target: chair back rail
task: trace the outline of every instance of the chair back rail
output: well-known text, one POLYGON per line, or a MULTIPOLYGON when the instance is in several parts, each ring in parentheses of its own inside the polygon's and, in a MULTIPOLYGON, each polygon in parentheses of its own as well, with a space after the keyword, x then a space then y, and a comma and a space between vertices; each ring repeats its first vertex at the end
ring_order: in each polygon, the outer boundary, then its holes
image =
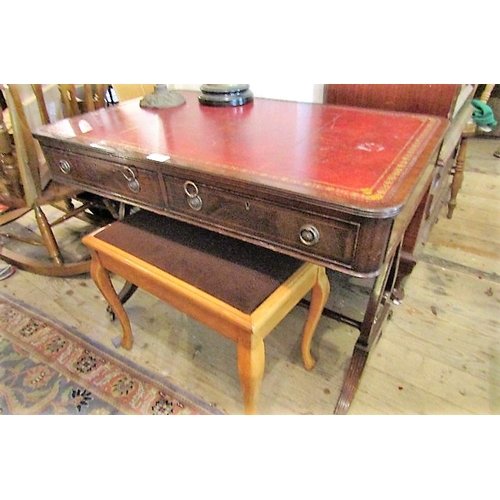
POLYGON ((32 89, 35 95, 42 122, 45 125, 50 123, 50 119, 45 101, 44 95, 43 88, 42 84, 31 84, 32 89))
MULTIPOLYGON (((64 185, 51 180, 50 173, 39 144, 32 134, 26 106, 31 106, 34 101, 33 95, 43 101, 43 88, 20 84, 2 84, 0 88, 5 98, 13 136, 8 138, 13 146, 12 165, 6 165, 17 171, 18 178, 17 195, 15 186, 10 182, 1 183, 0 200, 10 209, 0 219, 1 235, 9 236, 7 242, 0 246, 0 259, 12 264, 19 268, 38 274, 53 276, 72 276, 89 272, 90 262, 88 253, 75 251, 71 244, 72 238, 65 237, 78 230, 76 225, 54 233, 53 228, 72 218, 77 217, 90 223, 84 212, 92 206, 92 202, 73 203, 81 193, 80 189, 64 185), (61 214, 44 210, 53 208, 59 210, 61 214), (20 219, 25 215, 29 214, 29 219, 20 219), (36 227, 32 225, 34 216, 36 227)), ((3 158, 2 172, 6 172, 5 158, 3 158)), ((2 150, 9 145, 2 139, 2 150)), ((41 110, 42 122, 46 118, 41 110)), ((6 130, 2 130, 3 137, 6 130)))
POLYGON ((92 111, 105 107, 106 103, 105 96, 107 85, 103 84, 82 84, 83 90, 83 100, 78 96, 77 85, 75 84, 59 84, 59 88, 61 95, 61 99, 63 103, 65 117, 71 117, 79 115, 83 112, 92 111))
POLYGON ((10 115, 14 140, 16 157, 22 189, 24 193, 25 201, 27 206, 31 206, 33 202, 40 194, 42 190, 40 171, 41 164, 39 147, 32 135, 24 109, 17 84, 15 84, 3 85, 3 92, 6 100, 10 115))
POLYGON ((449 119, 453 112, 455 104, 461 88, 460 84, 324 84, 324 102, 326 103, 379 109, 442 116, 449 119))

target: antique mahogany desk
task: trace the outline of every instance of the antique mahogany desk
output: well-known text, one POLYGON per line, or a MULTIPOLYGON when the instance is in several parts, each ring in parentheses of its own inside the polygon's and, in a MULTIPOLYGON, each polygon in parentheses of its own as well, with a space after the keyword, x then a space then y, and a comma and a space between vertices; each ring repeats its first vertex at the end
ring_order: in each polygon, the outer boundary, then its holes
POLYGON ((437 154, 448 122, 442 118, 328 105, 257 99, 241 107, 221 108, 199 105, 197 92, 183 92, 187 102, 176 108, 161 110, 144 109, 134 100, 40 128, 36 133, 55 179, 103 196, 130 204, 325 266, 335 272, 368 279, 373 283, 362 322, 338 316, 356 326, 360 332, 334 413, 346 413, 353 398, 371 347, 379 337, 383 321, 402 282, 401 270, 408 274, 414 262, 415 237, 424 215, 427 195, 435 175, 437 154), (399 266, 403 257, 408 264, 399 266))

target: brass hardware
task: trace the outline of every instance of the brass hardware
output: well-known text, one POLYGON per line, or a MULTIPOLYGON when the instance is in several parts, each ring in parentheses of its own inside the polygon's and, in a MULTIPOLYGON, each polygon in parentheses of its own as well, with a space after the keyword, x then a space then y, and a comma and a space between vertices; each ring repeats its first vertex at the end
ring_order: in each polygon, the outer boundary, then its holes
POLYGON ((198 196, 194 196, 196 197, 189 197, 187 200, 188 205, 194 210, 197 211, 201 210, 202 206, 203 203, 201 198, 198 196))
POLYGON ((203 203, 202 199, 199 195, 199 190, 197 186, 194 182, 190 181, 185 181, 183 187, 184 191, 187 197, 187 202, 190 208, 196 211, 201 210, 203 203))
POLYGON ((134 178, 134 179, 129 182, 128 183, 128 187, 130 191, 134 193, 138 193, 140 190, 140 184, 138 180, 134 178))
POLYGON ((136 176, 134 171, 129 167, 125 166, 123 171, 122 174, 128 182, 135 180, 136 176))
POLYGON ((303 244, 307 246, 311 246, 315 245, 319 242, 320 238, 320 232, 315 226, 310 224, 306 224, 301 227, 299 232, 299 236, 300 240, 303 244))
POLYGON ((123 170, 122 174, 127 181, 128 183, 127 185, 130 191, 134 193, 138 193, 140 190, 140 184, 138 180, 136 179, 136 175, 134 171, 129 167, 125 166, 123 170))
POLYGON ((199 192, 199 190, 197 186, 194 182, 190 181, 186 181, 183 186, 184 190, 185 193, 188 198, 194 198, 198 196, 199 192))
POLYGON ((67 174, 69 174, 71 170, 71 164, 66 160, 64 159, 59 161, 59 167, 62 173, 67 174))

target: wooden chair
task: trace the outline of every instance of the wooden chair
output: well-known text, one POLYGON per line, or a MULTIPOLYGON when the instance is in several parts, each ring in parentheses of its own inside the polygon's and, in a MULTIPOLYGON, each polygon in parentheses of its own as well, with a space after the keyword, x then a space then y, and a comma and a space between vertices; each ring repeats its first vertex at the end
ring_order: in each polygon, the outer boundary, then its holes
POLYGON ((328 103, 385 110, 434 115, 450 118, 460 90, 460 85, 452 84, 437 85, 427 84, 326 84, 324 90, 324 102, 328 103))
POLYGON ((5 244, 0 247, 0 258, 22 269, 39 274, 55 276, 69 276, 90 272, 90 258, 88 254, 71 262, 64 254, 54 230, 56 226, 76 217, 89 221, 84 212, 94 203, 77 201, 80 190, 60 184, 43 175, 49 171, 40 148, 31 132, 23 105, 18 86, 13 84, 7 85, 3 84, 2 91, 8 106, 12 129, 12 141, 3 130, 2 136, 2 150, 11 149, 7 152, 8 162, 2 163, 2 189, 0 195, 0 202, 11 209, 0 217, 1 235, 3 239, 17 240, 16 249, 11 249, 5 244), (28 213, 33 212, 39 234, 20 235, 5 229, 5 225, 28 213), (55 207, 63 214, 50 222, 46 211, 47 206, 55 207), (45 248, 47 259, 33 256, 32 245, 45 248))
MULTIPOLYGON (((447 217, 451 219, 457 204, 457 198, 463 182, 467 153, 467 141, 476 134, 477 126, 467 113, 467 122, 460 132, 460 142, 457 150, 453 172, 453 179, 451 185, 450 199, 448 203, 448 212, 447 217)), ((494 84, 487 84, 481 94, 479 100, 487 104, 494 86, 494 84)))
POLYGON ((69 117, 76 116, 85 112, 94 111, 102 108, 106 106, 106 92, 109 85, 103 84, 80 84, 83 88, 83 99, 78 96, 77 87, 75 84, 59 84, 59 88, 64 109, 64 116, 69 117))
POLYGON ((131 349, 133 340, 130 321, 110 279, 110 273, 118 275, 204 324, 237 344, 237 365, 244 397, 245 414, 257 413, 257 401, 265 366, 264 339, 299 302, 311 291, 311 303, 302 334, 302 355, 305 369, 312 369, 315 363, 310 352, 311 341, 330 291, 330 284, 323 267, 287 256, 154 213, 140 211, 123 220, 115 222, 84 237, 83 241, 92 251, 92 278, 120 321, 123 332, 121 343, 124 348, 131 349))
MULTIPOLYGON (((470 86, 468 98, 460 110, 455 110, 462 88, 460 84, 326 84, 324 88, 324 102, 328 103, 413 113, 441 116, 450 120, 450 128, 444 139, 436 164, 453 175, 449 189, 447 218, 451 218, 457 203, 457 197, 462 183, 466 154, 467 139, 470 135, 467 128, 472 114, 472 108, 470 101, 477 85, 470 86)), ((431 227, 439 212, 439 206, 435 211, 431 204, 426 208, 425 218, 432 219, 427 227, 431 227)), ((433 195, 429 198, 430 202, 438 201, 437 197, 433 195)))

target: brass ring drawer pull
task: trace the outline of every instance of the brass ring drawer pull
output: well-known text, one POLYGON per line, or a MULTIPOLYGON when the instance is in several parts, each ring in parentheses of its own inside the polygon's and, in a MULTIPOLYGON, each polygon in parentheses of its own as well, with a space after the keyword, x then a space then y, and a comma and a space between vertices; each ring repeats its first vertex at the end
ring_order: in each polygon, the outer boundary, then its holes
POLYGON ((184 192, 187 198, 187 202, 190 208, 196 211, 200 211, 202 207, 203 203, 202 199, 199 195, 199 190, 197 186, 194 182, 190 181, 186 181, 183 186, 184 192))
POLYGON ((59 161, 59 167, 62 173, 67 174, 69 174, 71 171, 72 166, 71 165, 67 160, 63 159, 62 159, 60 160, 59 161))
POLYGON ((196 211, 202 210, 201 209, 203 204, 202 199, 198 196, 194 196, 196 197, 188 198, 187 202, 190 207, 191 208, 196 211))
POLYGON ((185 193, 188 198, 193 198, 199 195, 199 190, 197 186, 194 182, 190 181, 185 181, 183 187, 185 193))
POLYGON ((140 184, 138 180, 136 179, 136 175, 134 171, 129 167, 124 167, 122 174, 127 181, 128 183, 127 185, 130 191, 134 193, 138 193, 140 190, 140 184))
POLYGON ((299 236, 300 240, 303 244, 307 246, 311 246, 315 245, 319 242, 320 238, 320 232, 315 226, 310 224, 306 224, 301 227, 299 232, 299 236))

